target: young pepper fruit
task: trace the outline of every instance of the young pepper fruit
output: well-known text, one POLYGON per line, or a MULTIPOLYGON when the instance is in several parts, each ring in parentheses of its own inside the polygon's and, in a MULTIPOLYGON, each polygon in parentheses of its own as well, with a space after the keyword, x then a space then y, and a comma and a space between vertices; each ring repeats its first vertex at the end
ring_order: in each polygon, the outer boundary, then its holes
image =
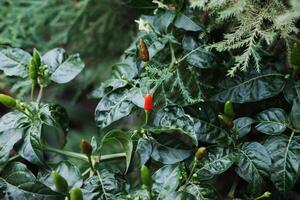
POLYGON ((231 101, 226 101, 224 107, 224 114, 229 117, 229 118, 234 119, 235 115, 233 105, 231 101))
POLYGON ((80 188, 75 188, 77 187, 73 188, 72 188, 70 192, 70 200, 83 200, 83 196, 82 192, 80 188))
POLYGON ((150 169, 145 165, 142 165, 141 170, 140 168, 141 176, 141 180, 144 186, 145 185, 147 187, 151 188, 152 182, 150 169))
POLYGON ((16 100, 10 96, 2 94, 0 94, 0 103, 7 107, 11 108, 15 108, 17 103, 16 104, 16 100))
POLYGON ((198 148, 197 152, 195 154, 195 158, 199 161, 205 156, 206 152, 206 148, 205 147, 202 147, 198 148))
POLYGON ((68 192, 68 184, 64 177, 61 176, 58 172, 54 171, 53 171, 51 175, 53 181, 56 188, 56 191, 60 193, 63 193, 64 194, 68 192))
POLYGON ((146 94, 144 101, 144 109, 147 111, 151 111, 153 107, 153 100, 151 94, 147 93, 149 94, 146 94))
POLYGON ((149 61, 149 53, 148 48, 143 39, 140 39, 139 42, 139 56, 141 60, 145 62, 149 61))

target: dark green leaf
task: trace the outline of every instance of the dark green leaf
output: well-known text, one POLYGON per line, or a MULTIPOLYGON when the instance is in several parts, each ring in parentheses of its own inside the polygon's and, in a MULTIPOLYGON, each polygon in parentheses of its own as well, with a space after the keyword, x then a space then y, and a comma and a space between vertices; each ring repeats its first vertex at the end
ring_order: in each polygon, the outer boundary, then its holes
POLYGON ((220 199, 219 195, 212 186, 208 185, 201 184, 197 184, 191 183, 186 187, 185 191, 191 194, 195 197, 195 200, 218 200, 220 199))
POLYGON ((55 186, 52 179, 51 175, 52 171, 58 172, 62 177, 66 179, 70 190, 71 189, 74 187, 78 187, 79 188, 81 187, 83 182, 80 171, 79 170, 76 166, 67 161, 62 161, 56 166, 51 171, 49 170, 40 171, 37 178, 40 182, 46 185, 52 189, 54 192, 55 190, 55 186))
POLYGON ((237 103, 255 102, 272 97, 280 93, 283 89, 285 85, 286 81, 285 76, 276 72, 260 73, 252 73, 248 72, 237 76, 233 78, 228 78, 223 81, 219 84, 220 92, 212 97, 211 96, 211 100, 222 102, 225 102, 229 100, 232 102, 237 103))
POLYGON ((134 158, 134 161, 138 162, 138 166, 142 166, 143 165, 151 158, 152 150, 152 144, 149 140, 142 138, 141 137, 138 141, 134 158))
POLYGON ((65 54, 65 50, 61 48, 54 48, 46 53, 42 56, 42 60, 48 67, 48 69, 51 74, 55 72, 55 71, 63 62, 66 56, 65 54))
POLYGON ((27 64, 28 64, 31 57, 31 55, 21 49, 15 48, 8 48, 0 50, 0 70, 1 70, 8 76, 16 76, 23 77, 23 78, 27 76, 27 64))
POLYGON ((119 153, 125 153, 126 155, 126 171, 125 171, 126 173, 130 164, 133 147, 132 141, 129 134, 127 134, 124 132, 120 130, 113 130, 106 134, 101 143, 100 150, 106 146, 107 147, 111 146, 112 144, 116 142, 121 148, 122 152, 119 153))
POLYGON ((151 155, 152 159, 153 159, 164 164, 172 164, 177 163, 186 159, 192 154, 191 150, 180 149, 176 148, 172 148, 162 144, 154 140, 150 140, 152 141, 152 153, 151 155))
POLYGON ((271 180, 274 184, 278 190, 285 193, 291 190, 296 182, 299 176, 300 156, 300 145, 299 141, 295 140, 296 137, 290 136, 289 138, 284 135, 279 136, 275 136, 266 141, 265 146, 268 152, 271 156, 272 161, 271 174, 271 180))
POLYGON ((118 180, 115 176, 115 175, 110 172, 106 170, 101 170, 98 174, 97 176, 93 176, 84 181, 84 183, 82 187, 82 191, 84 196, 84 199, 91 200, 114 200, 115 198, 115 194, 116 194, 124 189, 124 187, 123 183, 118 180))
POLYGON ((5 171, 2 174, 2 178, 0 178, 0 191, 1 191, 0 195, 1 199, 20 199, 41 200, 59 200, 64 199, 64 196, 52 191, 51 189, 36 180, 35 176, 28 170, 24 164, 20 163, 12 163, 11 165, 7 166, 5 171))
POLYGON ((294 100, 293 105, 291 112, 291 121, 293 125, 293 127, 300 131, 300 99, 296 100, 294 100))
POLYGON ((179 179, 181 174, 180 165, 167 165, 161 168, 153 174, 152 178, 153 180, 153 184, 152 189, 154 193, 158 194, 157 199, 163 199, 167 197, 169 193, 176 191, 176 190, 179 185, 179 179))
MULTIPOLYGON (((165 200, 196 200, 195 196, 192 195, 192 194, 185 192, 173 192, 169 193, 166 197, 162 198, 165 200)), ((161 197, 160 199, 162 199, 161 197)))
POLYGON ((283 109, 279 108, 271 108, 259 113, 256 117, 257 122, 258 120, 258 124, 256 125, 256 129, 261 132, 266 134, 271 135, 279 134, 285 131, 289 123, 289 121, 288 117, 286 113, 283 109))
POLYGON ((41 128, 42 126, 40 122, 39 121, 35 121, 26 131, 26 135, 24 140, 19 150, 19 154, 25 159, 34 164, 39 165, 44 165, 44 160, 43 149, 41 143, 41 138, 40 140, 41 134, 41 128))
POLYGON ((234 126, 237 132, 238 138, 242 138, 243 137, 249 133, 250 133, 251 129, 251 125, 256 121, 254 119, 247 117, 240 117, 242 118, 238 118, 233 121, 234 122, 234 126))
POLYGON ((29 123, 28 118, 22 113, 18 111, 12 111, 14 112, 10 112, 4 115, 0 118, 0 132, 2 132, 10 129, 17 128, 21 128, 25 126, 29 123))
POLYGON ((241 177, 245 180, 250 184, 250 188, 253 193, 260 193, 263 187, 264 183, 264 178, 268 177, 269 173, 271 169, 270 167, 271 165, 271 159, 265 147, 259 143, 257 142, 246 142, 248 143, 244 143, 240 150, 240 158, 237 163, 238 169, 237 167, 236 171, 240 177, 241 177))
POLYGON ((154 27, 160 32, 167 32, 167 30, 169 26, 173 21, 176 15, 175 14, 175 13, 168 11, 165 12, 155 17, 153 23, 154 27))
POLYGON ((222 173, 229 169, 237 160, 239 157, 237 153, 233 152, 228 149, 220 147, 210 147, 212 148, 208 148, 208 152, 207 154, 197 167, 195 173, 197 174, 197 178, 200 180, 208 180, 213 178, 214 176, 222 173))
POLYGON ((296 81, 289 80, 291 81, 288 81, 283 91, 284 96, 287 101, 291 104, 293 104, 294 99, 300 99, 300 81, 294 82, 296 81))
POLYGON ((51 75, 50 79, 55 82, 60 84, 69 82, 70 81, 76 77, 83 69, 85 65, 84 64, 80 58, 78 53, 74 55, 72 55, 69 57, 58 66, 57 67, 51 75))
POLYGON ((153 124, 157 127, 167 128, 172 129, 179 129, 182 133, 186 135, 192 139, 193 144, 197 145, 197 137, 194 128, 194 123, 192 117, 191 117, 183 112, 185 111, 180 107, 179 107, 173 106, 175 107, 167 107, 163 108, 156 113, 155 118, 153 124))
POLYGON ((186 58, 186 61, 191 65, 200 68, 204 69, 213 67, 215 63, 214 60, 215 59, 212 53, 203 48, 198 47, 198 48, 193 50, 193 52, 189 52, 189 54, 186 58))
POLYGON ((200 31, 203 29, 191 19, 190 18, 183 14, 178 14, 176 18, 175 23, 174 25, 178 28, 183 29, 187 31, 200 31))
POLYGON ((1 169, 7 162, 9 158, 10 151, 13 149, 14 145, 22 139, 24 131, 23 129, 10 129, 3 132, 0 132, 0 171, 2 171, 2 169, 1 169))

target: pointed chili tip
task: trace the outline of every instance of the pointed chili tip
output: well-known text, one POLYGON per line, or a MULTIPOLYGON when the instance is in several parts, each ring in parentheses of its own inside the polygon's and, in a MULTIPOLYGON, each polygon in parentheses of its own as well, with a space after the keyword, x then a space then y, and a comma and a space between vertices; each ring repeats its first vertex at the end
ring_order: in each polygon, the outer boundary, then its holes
POLYGON ((149 94, 146 94, 144 101, 144 109, 147 111, 151 111, 153 107, 153 102, 152 95, 148 93, 149 94))

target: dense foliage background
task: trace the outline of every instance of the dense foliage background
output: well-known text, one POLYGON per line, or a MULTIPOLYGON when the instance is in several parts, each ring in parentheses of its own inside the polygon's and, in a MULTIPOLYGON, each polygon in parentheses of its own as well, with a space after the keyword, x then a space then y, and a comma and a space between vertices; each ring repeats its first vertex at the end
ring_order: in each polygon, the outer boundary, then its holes
POLYGON ((262 199, 300 199, 300 88, 299 72, 300 66, 300 41, 299 32, 300 2, 296 0, 178 0, 152 1, 98 0, 67 1, 61 0, 5 0, 0 2, 0 84, 1 92, 13 96, 18 99, 11 109, 1 106, 0 133, 0 196, 4 199, 72 199, 71 190, 79 187, 85 199, 262 199), (153 95, 154 108, 145 115, 144 98, 147 92, 153 95), (52 171, 58 172, 67 182, 67 186, 63 191, 55 182, 52 171), (82 138, 91 143, 92 152, 88 152, 83 144, 79 145, 82 138), (142 59, 141 50, 148 53, 149 59, 142 59), (195 157, 195 153, 200 146, 204 153, 195 157), (30 69, 31 66, 36 67, 35 77, 30 69), (152 178, 147 180, 148 167, 152 178))

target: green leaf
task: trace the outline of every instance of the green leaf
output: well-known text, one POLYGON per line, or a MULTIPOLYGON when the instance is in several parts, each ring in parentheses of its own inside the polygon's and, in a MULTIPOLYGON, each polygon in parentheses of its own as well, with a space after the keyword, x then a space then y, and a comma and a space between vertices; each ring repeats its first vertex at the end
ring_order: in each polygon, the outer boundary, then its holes
POLYGON ((121 191, 125 189, 123 183, 117 179, 115 175, 108 171, 104 169, 99 172, 97 176, 93 176, 85 180, 82 187, 82 191, 83 193, 84 199, 93 200, 100 200, 104 199, 107 200, 111 200, 115 199, 115 195, 121 191))
POLYGON ((43 149, 41 143, 40 136, 41 138, 41 128, 42 126, 40 122, 39 121, 35 121, 26 131, 26 135, 22 144, 19 150, 19 153, 21 156, 23 158, 34 164, 41 166, 44 165, 44 160, 43 149))
POLYGON ((194 52, 190 52, 190 54, 186 57, 186 61, 191 65, 202 69, 211 68, 215 65, 214 60, 215 59, 212 53, 208 51, 203 48, 198 48, 194 50, 192 51, 194 52))
POLYGON ((203 29, 191 19, 185 15, 180 13, 180 14, 177 15, 174 25, 175 25, 175 27, 186 30, 187 31, 200 31, 203 29))
POLYGON ((232 122, 234 122, 234 126, 237 132, 238 138, 242 138, 243 137, 249 133, 250 133, 251 129, 251 125, 256 121, 254 119, 247 117, 241 117, 236 119, 232 122))
POLYGON ((193 195, 196 199, 197 200, 217 200, 221 199, 216 191, 212 186, 205 184, 200 184, 190 183, 185 189, 185 191, 193 195))
POLYGON ((286 113, 283 109, 279 108, 270 108, 258 114, 256 117, 257 122, 260 122, 256 125, 256 129, 261 132, 270 135, 274 135, 279 134, 285 131, 289 123, 288 115, 286 113))
POLYGON ((101 153, 101 149, 106 147, 106 148, 112 145, 114 144, 112 143, 117 143, 121 150, 120 154, 121 153, 126 153, 126 168, 125 173, 126 173, 129 167, 131 159, 133 148, 133 144, 130 135, 120 130, 113 130, 106 134, 101 143, 100 150, 101 153))
POLYGON ((51 74, 55 72, 55 71, 63 62, 66 56, 65 51, 64 49, 60 48, 55 48, 47 52, 42 56, 42 60, 48 67, 48 69, 51 74))
POLYGON ((143 165, 151 158, 152 151, 152 144, 149 140, 144 138, 140 138, 138 141, 134 158, 134 163, 138 163, 138 165, 139 167, 143 165))
POLYGON ((61 84, 66 83, 70 81, 76 77, 83 69, 85 65, 84 64, 82 60, 80 59, 79 54, 75 54, 70 56, 65 60, 58 66, 57 65, 54 71, 51 75, 50 79, 55 82, 61 84))
POLYGON ((285 76, 276 72, 260 73, 254 73, 248 72, 237 76, 233 78, 228 78, 223 81, 219 84, 220 92, 210 98, 211 100, 221 102, 225 102, 229 100, 234 103, 239 103, 254 102, 269 98, 274 96, 280 93, 283 89, 285 85, 286 81, 285 76))
POLYGON ((296 82, 293 80, 289 80, 291 81, 288 81, 283 91, 284 96, 287 101, 291 104, 293 104, 294 99, 300 99, 300 81, 296 81, 296 82))
POLYGON ((206 104, 204 104, 200 106, 200 111, 194 120, 195 122, 195 130, 198 137, 198 140, 204 142, 213 144, 217 143, 219 144, 226 145, 230 143, 231 142, 228 136, 229 133, 226 130, 219 126, 219 122, 217 118, 216 118, 218 114, 213 108, 214 105, 206 104))
POLYGON ((0 191, 1 191, 0 195, 1 199, 20 199, 41 200, 60 200, 65 197, 53 191, 49 188, 36 180, 35 176, 28 170, 24 164, 20 163, 13 163, 7 166, 5 170, 2 174, 2 178, 0 178, 0 191))
POLYGON ((167 30, 170 25, 173 21, 176 15, 175 14, 175 13, 168 11, 166 11, 159 15, 155 16, 153 23, 154 27, 160 32, 167 32, 167 30))
POLYGON ((272 161, 271 174, 271 180, 279 191, 285 193, 291 190, 296 182, 299 176, 300 170, 299 172, 300 160, 300 145, 299 140, 295 140, 292 134, 289 138, 284 135, 272 137, 266 141, 265 146, 268 152, 271 156, 272 161))
POLYGON ((237 160, 240 156, 235 152, 233 152, 228 149, 220 147, 214 146, 209 148, 208 147, 208 152, 207 154, 204 158, 198 165, 195 172, 197 174, 197 178, 200 180, 208 180, 213 178, 214 176, 222 173, 229 169, 237 160))
POLYGON ((268 177, 269 173, 271 169, 271 159, 265 147, 259 143, 257 142, 247 142, 245 143, 244 143, 240 150, 240 155, 241 155, 237 163, 237 167, 236 171, 240 177, 241 177, 248 182, 250 187, 249 187, 254 194, 260 193, 263 187, 264 183, 264 178, 268 177))
POLYGON ((152 175, 153 183, 152 189, 154 193, 158 194, 157 199, 165 199, 168 195, 170 193, 176 191, 177 187, 178 188, 180 181, 179 179, 181 174, 180 165, 167 165, 161 168, 152 175))
POLYGON ((0 49, 0 70, 2 70, 6 76, 16 76, 24 78, 27 77, 27 64, 28 64, 31 57, 31 55, 21 49, 15 48, 8 48, 4 49, 0 49))
POLYGON ((46 185, 54 191, 56 189, 52 178, 51 175, 52 171, 55 171, 59 173, 62 177, 66 179, 69 187, 69 190, 73 188, 73 187, 77 187, 79 188, 81 187, 83 183, 83 178, 82 180, 81 174, 79 170, 76 166, 71 163, 67 161, 63 161, 59 163, 51 170, 41 170, 38 174, 37 179, 42 183, 45 185, 46 185))
POLYGON ((191 150, 182 149, 169 147, 160 143, 155 140, 151 140, 152 146, 152 152, 151 157, 156 161, 160 162, 164 164, 172 164, 177 163, 186 159, 192 154, 191 150))
POLYGON ((131 101, 129 96, 128 95, 129 91, 127 90, 119 90, 112 93, 110 93, 104 96, 99 103, 96 108, 95 113, 95 117, 98 127, 103 128, 107 127, 107 126, 116 121, 130 114, 134 107, 134 105, 131 101))
POLYGON ((13 149, 14 145, 22 139, 24 131, 23 129, 10 129, 3 132, 0 132, 0 171, 2 171, 2 167, 5 166, 9 158, 10 151, 13 149))
POLYGON ((21 128, 25 126, 29 123, 28 118, 22 113, 18 111, 12 111, 14 112, 10 112, 4 115, 0 118, 0 132, 2 132, 11 129, 17 128, 21 128))
POLYGON ((181 192, 173 192, 169 193, 165 198, 164 196, 164 200, 196 200, 196 199, 192 194, 185 192, 179 191, 181 192))
POLYGON ((175 106, 173 107, 167 107, 163 108, 156 113, 155 118, 153 124, 157 127, 167 128, 172 129, 178 129, 184 134, 191 138, 192 141, 194 145, 198 145, 197 138, 194 128, 194 124, 193 119, 189 115, 185 114, 184 110, 180 107, 175 106))
POLYGON ((294 100, 291 112, 291 120, 293 127, 300 131, 300 99, 296 100, 294 100))

